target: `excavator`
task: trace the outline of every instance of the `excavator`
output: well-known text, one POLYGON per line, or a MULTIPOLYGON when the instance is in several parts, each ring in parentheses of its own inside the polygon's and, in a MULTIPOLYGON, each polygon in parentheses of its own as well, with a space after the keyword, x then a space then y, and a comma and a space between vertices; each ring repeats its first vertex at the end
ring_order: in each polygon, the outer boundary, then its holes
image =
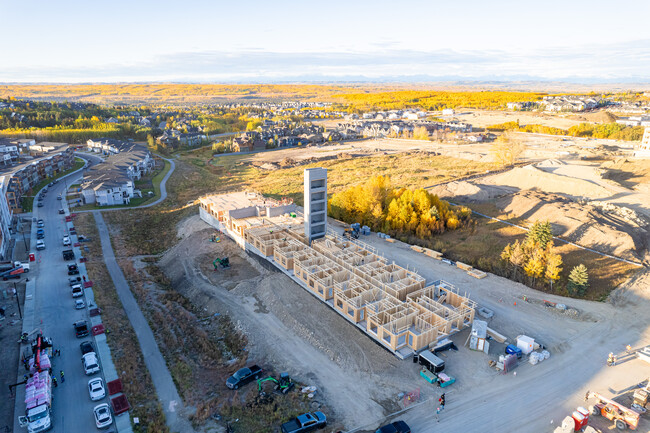
POLYGON ((230 267, 229 259, 230 258, 227 257, 223 258, 217 258, 213 261, 214 271, 218 270, 218 263, 224 269, 226 269, 230 267))
POLYGON ((606 418, 614 422, 615 425, 618 430, 624 430, 628 428, 631 430, 636 430, 638 426, 640 418, 640 413, 633 409, 630 409, 622 405, 595 392, 588 391, 585 396, 585 402, 591 398, 598 400, 598 403, 589 407, 589 410, 593 416, 597 416, 601 415, 606 418))
POLYGON ((288 373, 284 372, 280 374, 279 380, 274 378, 273 376, 269 376, 265 378, 258 379, 258 392, 262 393, 262 384, 267 381, 270 381, 275 383, 274 389, 278 392, 283 394, 287 394, 295 385, 288 373))

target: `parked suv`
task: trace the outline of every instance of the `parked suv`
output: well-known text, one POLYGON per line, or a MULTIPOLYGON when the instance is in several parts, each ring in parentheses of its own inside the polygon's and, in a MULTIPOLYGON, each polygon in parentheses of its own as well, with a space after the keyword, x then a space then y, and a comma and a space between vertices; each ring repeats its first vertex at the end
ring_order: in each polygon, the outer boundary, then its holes
POLYGON ((77 275, 80 273, 76 264, 71 264, 67 266, 68 270, 68 275, 77 275))
POLYGON ((83 355, 84 355, 91 352, 95 352, 95 349, 92 342, 90 341, 85 341, 81 343, 80 342, 80 347, 82 354, 83 355))
POLYGON ((87 322, 85 320, 81 320, 74 323, 73 326, 75 330, 75 334, 77 338, 80 338, 89 335, 89 331, 87 322))
POLYGON ((82 362, 84 369, 86 375, 91 375, 100 371, 99 362, 97 356, 95 352, 90 352, 82 355, 82 362))
POLYGON ((83 296, 83 290, 81 285, 80 284, 76 284, 72 286, 71 287, 72 296, 73 298, 83 296))

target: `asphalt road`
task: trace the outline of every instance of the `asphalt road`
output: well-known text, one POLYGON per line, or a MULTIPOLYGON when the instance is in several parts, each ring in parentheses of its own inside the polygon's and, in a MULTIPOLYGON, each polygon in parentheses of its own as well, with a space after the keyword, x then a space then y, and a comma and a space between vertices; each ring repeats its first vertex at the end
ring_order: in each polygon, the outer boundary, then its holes
POLYGON ((37 252, 38 274, 36 274, 35 317, 35 323, 40 324, 44 335, 51 337, 55 348, 61 350, 61 356, 54 358, 54 371, 58 374, 61 369, 65 374, 65 382, 61 383, 59 375, 59 385, 53 391, 54 432, 67 433, 88 433, 96 430, 92 409, 99 403, 108 402, 108 398, 94 402, 90 400, 87 385, 90 379, 99 376, 103 377, 102 372, 86 377, 82 365, 79 344, 83 341, 92 340, 94 337, 76 338, 72 326, 73 322, 83 319, 89 320, 87 309, 75 310, 68 282, 67 267, 62 257, 63 246, 62 239, 67 232, 64 216, 57 213, 63 203, 55 198, 65 190, 64 181, 60 181, 47 192, 43 207, 34 207, 34 219, 42 218, 45 223, 45 240, 46 249, 37 252))

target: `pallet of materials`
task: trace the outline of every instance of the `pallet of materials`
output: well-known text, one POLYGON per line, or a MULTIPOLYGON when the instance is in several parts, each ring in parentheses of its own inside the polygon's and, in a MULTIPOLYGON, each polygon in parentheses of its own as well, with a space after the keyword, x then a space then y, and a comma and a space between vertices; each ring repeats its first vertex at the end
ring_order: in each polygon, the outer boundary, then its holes
POLYGON ((428 256, 436 259, 439 260, 442 258, 443 254, 440 252, 433 250, 425 248, 422 248, 422 252, 426 255, 428 256))
POLYGON ((461 269, 466 271, 470 271, 474 268, 473 267, 467 264, 460 262, 456 262, 456 266, 461 269))
POLYGON ((467 272, 467 274, 475 278, 480 279, 487 277, 487 273, 474 269, 471 270, 467 272))

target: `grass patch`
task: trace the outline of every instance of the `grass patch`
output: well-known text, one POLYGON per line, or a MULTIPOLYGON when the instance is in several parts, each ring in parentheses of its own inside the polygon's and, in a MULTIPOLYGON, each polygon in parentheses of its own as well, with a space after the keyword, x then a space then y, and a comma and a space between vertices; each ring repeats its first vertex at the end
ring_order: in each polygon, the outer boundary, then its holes
POLYGON ((136 335, 125 313, 103 259, 99 234, 95 225, 94 216, 89 213, 76 215, 75 225, 79 233, 89 237, 94 241, 83 244, 87 251, 83 254, 87 259, 86 266, 89 278, 95 283, 94 293, 96 302, 102 310, 102 320, 108 331, 107 341, 111 350, 112 359, 123 383, 125 392, 132 407, 131 416, 140 418, 140 424, 133 427, 134 432, 168 432, 163 411, 157 399, 152 397, 153 383, 146 367, 142 353, 138 344, 136 335))
MULTIPOLYGON (((500 222, 474 215, 475 223, 472 227, 444 233, 436 236, 428 243, 429 247, 442 252, 449 258, 469 264, 479 269, 507 277, 508 272, 500 258, 501 253, 506 245, 518 240, 522 241, 525 237, 527 232, 500 222)), ((601 300, 605 297, 614 289, 638 271, 638 267, 590 252, 559 241, 555 241, 557 252, 562 256, 563 268, 560 281, 554 283, 552 291, 549 284, 534 287, 539 290, 564 296, 569 296, 566 287, 567 278, 572 268, 581 263, 588 267, 590 286, 583 298, 591 300, 601 300)), ((496 215, 488 210, 496 207, 492 205, 484 205, 478 206, 472 205, 472 208, 489 215, 496 215)), ((507 220, 525 226, 522 220, 507 220)))

